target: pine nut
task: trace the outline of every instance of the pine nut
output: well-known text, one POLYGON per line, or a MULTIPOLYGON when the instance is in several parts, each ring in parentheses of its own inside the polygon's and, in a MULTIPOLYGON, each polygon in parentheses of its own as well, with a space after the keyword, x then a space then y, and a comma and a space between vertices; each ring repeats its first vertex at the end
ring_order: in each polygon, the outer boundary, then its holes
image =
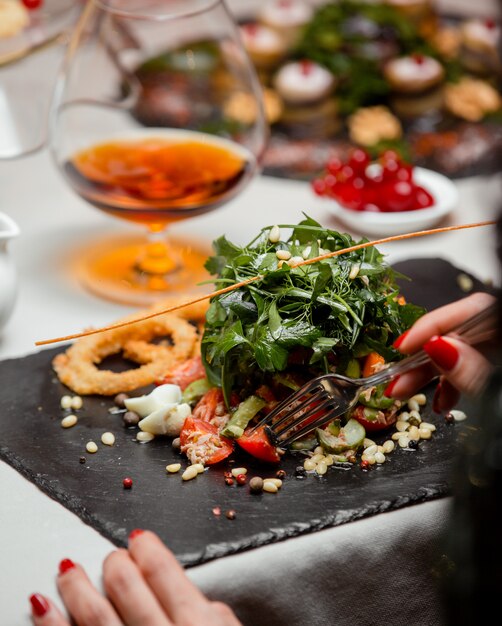
POLYGON ((101 438, 101 442, 105 445, 109 446, 113 446, 115 442, 115 437, 113 433, 109 432, 106 432, 102 434, 101 438))
POLYGON ((328 467, 324 461, 322 461, 318 463, 315 470, 318 475, 323 475, 327 473, 328 467))
POLYGON ((411 400, 415 400, 418 404, 419 406, 423 406, 426 404, 427 400, 425 394, 421 393, 420 394, 416 394, 409 399, 411 400))
POLYGON ((288 261, 291 257, 292 256, 291 254, 288 250, 279 250, 276 252, 276 256, 279 260, 288 261))
POLYGON ((318 446, 313 450, 314 454, 323 454, 324 456, 324 448, 323 450, 322 446, 318 446))
POLYGON ((419 431, 419 435, 421 439, 430 439, 432 435, 432 434, 431 430, 423 428, 420 428, 419 431))
POLYGON ((419 423, 422 421, 420 413, 418 410, 411 410, 410 413, 410 420, 412 419, 418 421, 419 423))
POLYGON ((295 265, 296 265, 304 261, 303 257, 299 256, 293 256, 290 260, 289 258, 288 265, 292 266, 295 265))
POLYGON ((274 225, 271 229, 268 238, 271 243, 277 243, 280 239, 281 234, 280 229, 278 225, 274 225))
POLYGON ((395 449, 395 445, 394 441, 390 440, 388 440, 384 442, 382 446, 384 454, 385 453, 387 453, 387 454, 391 452, 395 449))
POLYGON ((403 421, 405 422, 409 421, 410 415, 411 414, 407 411, 403 411, 403 412, 399 414, 399 421, 403 421))
POLYGON ((401 437, 406 436, 406 433, 404 432, 396 432, 392 434, 391 439, 394 441, 398 441, 401 437))
POLYGON ((403 436, 398 439, 398 445, 402 448, 407 448, 410 440, 409 439, 407 436, 403 436))
POLYGON ((325 460, 325 455, 323 454, 315 454, 311 459, 314 463, 318 463, 325 460))
POLYGON ((152 441, 155 437, 154 435, 148 432, 139 431, 136 436, 136 440, 144 443, 152 441))
POLYGON ((196 468, 198 474, 203 473, 204 473, 205 469, 204 465, 201 463, 197 463, 190 466, 196 468))
POLYGON ((310 471, 314 470, 316 466, 316 462, 315 462, 311 459, 307 459, 304 463, 304 468, 306 471, 310 471))
POLYGON ((378 447, 377 451, 380 452, 384 453, 384 450, 382 445, 378 445, 378 447))
POLYGON ((86 450, 88 453, 93 454, 97 452, 98 451, 98 447, 96 443, 93 441, 89 441, 86 445, 86 450))
POLYGON ((375 442, 372 440, 368 438, 364 438, 363 443, 363 448, 365 448, 365 449, 372 445, 375 445, 375 442))
POLYGON ((453 409, 448 413, 453 417, 454 421, 459 422, 463 421, 467 419, 467 415, 462 411, 453 409))
POLYGON ((61 397, 60 401, 60 405, 62 409, 70 409, 71 407, 72 401, 72 397, 68 395, 65 395, 61 397))
POLYGON ((263 480, 265 480, 273 483, 278 489, 282 487, 282 480, 277 478, 267 478, 263 480))
POLYGON ((75 415, 72 414, 65 417, 61 420, 61 426, 64 428, 68 428, 72 427, 77 423, 78 419, 75 415))
POLYGON ((385 456, 382 452, 377 452, 374 457, 377 464, 382 464, 386 461, 386 457, 385 456))
POLYGON ((467 293, 473 290, 474 286, 473 280, 466 274, 464 273, 460 273, 457 277, 457 283, 459 287, 463 292, 467 293))
POLYGON ((397 421, 395 425, 397 430, 401 432, 402 432, 406 431, 409 427, 409 424, 406 422, 400 420, 398 421, 397 421))
POLYGON ((370 462, 370 460, 374 459, 374 455, 370 455, 363 452, 362 456, 361 454, 361 459, 362 461, 366 461, 370 462))
POLYGON ((349 279, 353 280, 354 279, 356 278, 359 273, 360 269, 360 265, 358 264, 353 264, 350 271, 349 275, 349 279))
POLYGON ((419 406, 418 402, 414 399, 413 398, 409 400, 408 399, 407 405, 411 412, 412 411, 417 411, 419 410, 419 406))
POLYGON ((436 426, 433 424, 425 422, 423 422, 420 424, 420 428, 430 430, 431 432, 435 432, 436 430, 436 426))
POLYGON ((410 440, 417 441, 420 439, 419 430, 417 426, 411 426, 407 434, 410 440))
POLYGON ((378 446, 375 444, 373 444, 364 450, 364 454, 369 456, 373 456, 378 450, 378 446))
POLYGON ((179 463, 173 463, 175 464, 170 464, 166 466, 166 471, 169 473, 178 473, 181 468, 181 464, 179 463))
POLYGON ((182 475, 182 480, 187 481, 192 479, 196 477, 199 473, 197 467, 193 465, 189 465, 185 470, 182 475))
POLYGON ((278 489, 278 487, 272 481, 268 480, 264 480, 262 490, 269 493, 277 493, 278 489))
POLYGON ((327 466, 330 466, 334 464, 334 459, 332 455, 331 454, 327 454, 324 461, 327 466))
POLYGON ((304 260, 308 259, 311 253, 311 246, 307 246, 302 252, 302 256, 304 260))
POLYGON ((83 401, 81 397, 79 396, 74 396, 71 400, 71 407, 73 410, 77 410, 81 409, 83 405, 83 401))
POLYGON ((246 475, 248 470, 246 468, 242 467, 236 467, 238 468, 233 468, 231 471, 232 476, 236 477, 241 474, 246 475))

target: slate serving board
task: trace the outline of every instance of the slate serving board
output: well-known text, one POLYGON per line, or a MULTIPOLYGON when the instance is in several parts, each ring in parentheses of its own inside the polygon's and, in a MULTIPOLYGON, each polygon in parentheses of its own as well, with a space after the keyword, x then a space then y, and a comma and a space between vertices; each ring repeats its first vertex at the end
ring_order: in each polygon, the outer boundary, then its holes
MULTIPOLYGON (((432 440, 420 444, 417 451, 397 449, 384 465, 365 473, 356 466, 349 470, 331 469, 325 477, 294 478, 294 469, 302 458, 285 458, 282 464, 288 475, 279 494, 251 495, 247 487, 225 485, 223 474, 231 465, 214 468, 194 480, 183 483, 179 475, 166 475, 165 466, 180 459, 165 440, 159 439, 147 444, 136 443, 134 430, 124 429, 120 415, 110 415, 111 399, 85 397, 77 426, 65 430, 60 427, 62 412, 59 406, 61 396, 68 392, 57 380, 49 364, 60 348, 40 352, 27 357, 0 362, 1 428, 0 457, 49 495, 119 546, 125 545, 130 531, 136 527, 150 529, 158 533, 187 567, 241 551, 446 495, 449 490, 450 465, 454 455, 457 427, 436 416, 428 417, 439 427, 432 440), (114 432, 117 441, 113 447, 101 446, 100 435, 107 430, 114 432), (90 440, 97 441, 100 450, 94 455, 86 454, 85 443, 90 440), (133 477, 132 490, 124 490, 122 483, 125 476, 133 477), (224 515, 229 508, 235 510, 236 518, 230 521, 224 515), (222 514, 218 518, 211 511, 220 506, 222 514), (79 463, 80 456, 85 456, 87 462, 79 463)), ((396 264, 396 269, 415 280, 403 283, 403 292, 407 299, 430 309, 464 296, 457 283, 458 270, 441 259, 417 259, 396 264)), ((245 465, 251 475, 271 476, 276 470, 254 462, 242 453, 232 466, 245 465)), ((483 284, 474 279, 474 289, 487 290, 483 284)))

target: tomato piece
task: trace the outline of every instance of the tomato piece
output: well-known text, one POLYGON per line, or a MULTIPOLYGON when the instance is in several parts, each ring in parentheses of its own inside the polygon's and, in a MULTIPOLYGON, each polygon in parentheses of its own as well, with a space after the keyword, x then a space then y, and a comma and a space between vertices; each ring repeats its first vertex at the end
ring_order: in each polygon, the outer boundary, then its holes
POLYGON ((367 377, 373 374, 377 371, 374 367, 385 364, 385 359, 381 355, 376 352, 372 352, 367 355, 365 360, 362 372, 362 377, 367 377))
POLYGON ((271 444, 265 432, 264 428, 260 428, 254 434, 249 434, 250 430, 249 428, 241 437, 237 439, 237 444, 247 452, 259 460, 271 463, 278 463, 280 460, 280 456, 276 447, 271 444))
POLYGON ((381 411, 376 411, 376 419, 368 419, 365 415, 364 411, 365 407, 359 404, 351 413, 351 417, 358 421, 363 426, 367 432, 376 432, 387 429, 397 421, 397 412, 381 411))
POLYGON ((180 433, 180 439, 181 451, 186 454, 189 459, 192 463, 196 463, 200 462, 206 465, 210 465, 218 463, 228 457, 233 452, 233 444, 230 439, 220 435, 217 426, 206 421, 189 416, 186 419, 180 433), (210 434, 210 438, 205 436, 210 434))
POLYGON ((195 381, 206 377, 206 373, 200 356, 196 356, 182 363, 176 367, 162 379, 161 384, 174 384, 179 386, 182 391, 190 384, 195 381))
POLYGON ((196 405, 192 412, 192 417, 208 422, 210 422, 216 415, 216 410, 219 404, 225 407, 223 393, 221 388, 214 387, 205 393, 196 405))

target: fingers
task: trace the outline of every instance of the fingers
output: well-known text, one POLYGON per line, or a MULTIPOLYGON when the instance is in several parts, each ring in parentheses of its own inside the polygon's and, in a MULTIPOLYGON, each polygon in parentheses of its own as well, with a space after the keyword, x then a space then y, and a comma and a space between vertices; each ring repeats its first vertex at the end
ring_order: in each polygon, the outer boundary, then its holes
POLYGON ((129 553, 141 572, 145 580, 172 621, 176 623, 198 623, 211 624, 211 616, 210 603, 200 591, 187 577, 181 565, 156 535, 147 531, 139 533, 135 531, 130 538, 129 545, 129 553))
POLYGON ((457 403, 459 401, 460 395, 459 391, 445 379, 442 379, 438 385, 435 392, 433 402, 433 410, 437 413, 445 413, 452 409, 457 403))
POLYGON ((169 626, 173 623, 167 618, 163 609, 152 591, 145 581, 140 571, 126 550, 118 550, 111 553, 105 560, 103 568, 103 580, 106 593, 127 626, 169 626))
POLYGON ((432 380, 439 375, 435 366, 429 363, 416 369, 401 375, 386 388, 385 395, 391 397, 401 400, 406 400, 422 389, 432 380))
POLYGON ((494 297, 488 294, 482 293, 476 293, 461 300, 437 309, 425 315, 416 322, 410 330, 405 333, 396 341, 395 345, 403 354, 412 354, 419 350, 431 337, 438 335, 444 335, 473 315, 485 309, 494 302, 494 297))
POLYGON ((483 355, 474 348, 457 339, 450 337, 432 337, 423 347, 440 372, 444 375, 450 385, 462 393, 473 396, 478 394, 484 387, 492 369, 491 364, 483 355))
POLYGON ((70 624, 56 606, 47 598, 40 594, 36 593, 29 597, 31 607, 33 625, 37 626, 70 626, 70 624))
POLYGON ((60 564, 60 574, 57 580, 58 589, 64 603, 77 626, 122 626, 122 623, 109 601, 94 587, 84 571, 79 565, 75 565, 69 559, 64 559, 60 564))

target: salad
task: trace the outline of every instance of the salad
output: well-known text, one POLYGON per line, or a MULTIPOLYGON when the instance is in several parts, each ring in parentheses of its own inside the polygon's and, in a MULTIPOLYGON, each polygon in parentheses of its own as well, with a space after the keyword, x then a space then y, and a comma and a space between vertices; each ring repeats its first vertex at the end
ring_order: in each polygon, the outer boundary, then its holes
MULTIPOLYGON (((300 224, 266 227, 246 246, 235 245, 223 236, 214 242, 215 255, 208 259, 206 267, 215 277, 216 289, 243 282, 259 274, 261 279, 211 299, 201 342, 201 354, 178 366, 160 381, 162 385, 175 386, 181 390, 178 407, 183 406, 179 444, 193 464, 212 465, 229 457, 236 445, 264 462, 278 463, 282 452, 271 443, 263 429, 250 433, 251 426, 282 400, 313 377, 332 372, 352 377, 368 376, 401 356, 391 345, 423 313, 423 309, 407 302, 400 296, 396 274, 376 248, 370 247, 297 267, 297 263, 333 251, 345 249, 356 244, 350 236, 323 227, 307 216, 300 224)), ((367 433, 387 428, 396 421, 400 403, 386 396, 384 387, 375 387, 361 397, 355 409, 306 438, 295 441, 292 448, 310 450, 320 446, 338 461, 346 461, 362 447, 367 433)))

